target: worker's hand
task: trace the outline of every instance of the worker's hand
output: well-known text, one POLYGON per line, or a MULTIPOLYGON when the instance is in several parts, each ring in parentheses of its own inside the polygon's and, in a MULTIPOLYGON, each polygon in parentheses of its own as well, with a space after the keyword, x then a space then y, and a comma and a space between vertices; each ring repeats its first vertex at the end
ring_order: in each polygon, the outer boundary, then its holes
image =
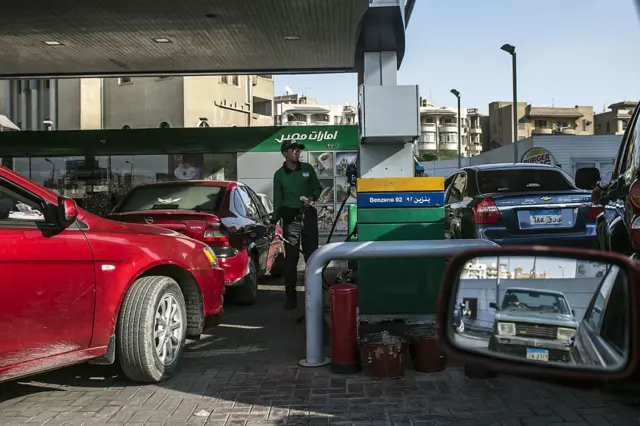
POLYGON ((301 201, 303 201, 303 205, 305 209, 312 207, 313 205, 314 200, 311 198, 306 197, 301 201))

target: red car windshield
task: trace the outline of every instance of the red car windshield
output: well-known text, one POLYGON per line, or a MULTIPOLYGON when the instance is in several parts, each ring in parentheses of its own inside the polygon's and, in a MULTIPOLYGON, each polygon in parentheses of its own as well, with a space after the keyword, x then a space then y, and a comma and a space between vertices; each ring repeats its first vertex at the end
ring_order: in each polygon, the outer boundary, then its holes
POLYGON ((157 185, 143 186, 133 189, 126 197, 123 201, 114 211, 114 213, 121 213, 150 210, 159 209, 172 209, 189 210, 211 212, 217 211, 220 207, 226 188, 218 186, 201 186, 178 184, 163 184, 157 185))

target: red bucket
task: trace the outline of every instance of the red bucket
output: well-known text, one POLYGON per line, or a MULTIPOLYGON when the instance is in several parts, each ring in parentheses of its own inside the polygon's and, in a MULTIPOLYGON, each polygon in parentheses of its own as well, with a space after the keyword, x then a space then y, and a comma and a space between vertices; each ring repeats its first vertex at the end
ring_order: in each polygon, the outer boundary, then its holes
POLYGON ((435 328, 430 326, 426 326, 413 329, 407 333, 410 340, 410 353, 413 366, 416 371, 426 373, 441 371, 445 369, 445 358, 440 349, 438 341, 435 335, 435 328))
POLYGON ((400 378, 404 377, 406 345, 406 341, 403 337, 392 335, 385 331, 382 332, 369 334, 363 337, 361 344, 363 358, 363 364, 369 367, 372 378, 384 380, 400 378))

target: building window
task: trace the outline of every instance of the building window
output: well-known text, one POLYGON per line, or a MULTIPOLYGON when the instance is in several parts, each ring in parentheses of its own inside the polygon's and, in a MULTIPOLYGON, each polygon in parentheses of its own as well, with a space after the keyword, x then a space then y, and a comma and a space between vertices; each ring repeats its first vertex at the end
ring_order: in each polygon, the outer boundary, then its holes
POLYGON ((566 121, 560 121, 556 122, 556 127, 560 129, 564 129, 569 127, 569 123, 566 121))
POLYGON ((609 133, 611 131, 610 128, 610 122, 607 122, 606 125, 606 133, 609 133))
POLYGON ((225 84, 229 84, 229 76, 225 76, 227 75, 223 76, 220 76, 220 82, 225 84))
POLYGON ((233 75, 232 78, 232 84, 236 86, 240 87, 239 75, 233 75))
POLYGON ((583 131, 587 131, 587 126, 588 128, 587 121, 586 119, 582 119, 582 125, 583 131))
POLYGON ((132 83, 132 79, 129 77, 120 77, 122 78, 118 78, 118 83, 119 85, 130 84, 132 83))
POLYGON ((426 132, 421 135, 421 138, 423 142, 436 142, 436 133, 434 132, 426 132))
POLYGON ((628 124, 628 120, 622 120, 622 129, 623 131, 627 129, 628 124))
POLYGON ((439 138, 440 142, 446 142, 444 143, 451 142, 457 142, 457 134, 452 132, 442 132, 444 133, 440 133, 439 138))
POLYGON ((548 128, 548 121, 546 120, 535 120, 535 128, 539 128, 543 129, 548 128))

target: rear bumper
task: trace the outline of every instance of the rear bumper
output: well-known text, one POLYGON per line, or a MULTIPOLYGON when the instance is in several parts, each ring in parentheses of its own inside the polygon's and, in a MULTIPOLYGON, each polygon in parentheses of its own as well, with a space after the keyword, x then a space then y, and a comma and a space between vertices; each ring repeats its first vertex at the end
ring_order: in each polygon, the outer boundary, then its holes
POLYGON ((202 300, 205 322, 210 321, 210 318, 220 315, 223 311, 223 305, 225 289, 224 283, 225 273, 223 269, 219 267, 193 270, 191 271, 196 278, 200 287, 200 291, 202 296, 202 300))
POLYGON ((219 265, 224 271, 224 284, 228 287, 241 283, 243 279, 249 272, 249 260, 248 251, 245 249, 238 252, 235 256, 229 257, 218 258, 219 265))
POLYGON ((564 341, 557 341, 542 339, 530 339, 508 338, 492 336, 493 343, 490 350, 502 354, 509 355, 521 358, 526 358, 527 348, 544 349, 548 351, 549 361, 562 362, 566 363, 570 362, 570 346, 564 341))
POLYGON ((530 233, 522 234, 511 234, 502 228, 486 227, 479 227, 476 231, 476 238, 493 241, 500 246, 517 245, 538 245, 594 249, 598 248, 596 228, 595 225, 588 225, 582 233, 540 233, 534 234, 530 233))

